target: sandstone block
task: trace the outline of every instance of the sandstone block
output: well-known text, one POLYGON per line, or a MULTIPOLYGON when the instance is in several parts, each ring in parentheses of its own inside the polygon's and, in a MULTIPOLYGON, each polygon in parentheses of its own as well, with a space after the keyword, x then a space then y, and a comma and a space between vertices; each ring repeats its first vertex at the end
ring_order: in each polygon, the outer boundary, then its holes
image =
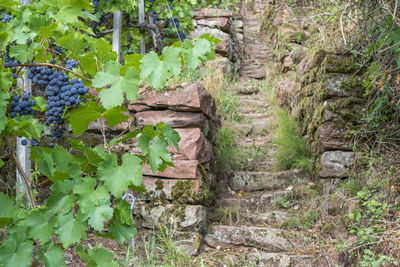
POLYGON ((219 54, 224 55, 224 56, 228 54, 229 42, 229 40, 224 40, 226 41, 223 41, 219 43, 215 46, 215 51, 219 54))
POLYGON ((321 142, 321 151, 324 152, 328 150, 351 150, 350 144, 350 140, 346 135, 346 129, 343 125, 339 125, 335 123, 323 123, 319 128, 319 135, 321 142))
POLYGON ((300 255, 289 255, 281 253, 277 253, 265 252, 260 251, 258 252, 253 252, 246 255, 246 262, 249 264, 256 264, 257 266, 280 267, 289 267, 293 266, 300 267, 304 267, 323 266, 320 264, 315 264, 313 256, 305 255, 304 256, 300 255))
POLYGON ((324 178, 337 178, 348 177, 350 169, 354 164, 354 160, 355 154, 354 152, 334 151, 327 151, 322 154, 320 161, 321 165, 321 169, 319 175, 324 178))
POLYGON ((211 18, 201 19, 197 20, 197 25, 206 26, 210 28, 216 28, 226 31, 229 29, 229 19, 225 17, 220 17, 216 18, 211 18))
POLYGON ((233 14, 234 13, 230 10, 223 9, 209 8, 201 8, 203 9, 195 10, 194 13, 194 18, 199 19, 205 18, 224 17, 231 17, 233 14))
POLYGON ((226 33, 221 30, 217 29, 213 29, 206 27, 197 27, 197 28, 193 30, 189 37, 190 39, 194 39, 199 37, 203 35, 204 34, 210 33, 213 36, 221 40, 222 41, 229 40, 230 38, 229 34, 226 33))
POLYGON ((346 97, 351 96, 351 92, 345 90, 342 86, 343 82, 348 80, 350 75, 346 74, 334 74, 326 79, 322 86, 325 93, 325 97, 329 98, 332 97, 346 97))
POLYGON ((151 207, 142 206, 140 211, 140 215, 142 219, 141 226, 147 228, 154 229, 162 226, 172 230, 173 229, 180 231, 201 231, 205 228, 206 224, 206 212, 205 207, 198 205, 183 205, 167 204, 151 207))
POLYGON ((168 110, 161 111, 148 111, 140 112, 135 114, 135 118, 139 126, 151 125, 155 125, 160 122, 164 122, 170 126, 174 128, 200 128, 203 130, 208 127, 208 121, 202 113, 183 112, 179 112, 168 110))
POLYGON ((200 171, 198 166, 199 162, 200 161, 194 160, 173 160, 174 167, 167 167, 163 172, 159 172, 153 173, 149 165, 144 165, 143 168, 143 175, 162 177, 166 178, 183 179, 200 179, 201 177, 200 171))
POLYGON ((137 101, 129 103, 129 110, 140 111, 141 106, 145 105, 154 108, 164 108, 177 111, 197 111, 202 112, 209 117, 215 116, 215 104, 212 98, 200 83, 186 83, 175 86, 174 88, 168 88, 161 92, 154 90, 150 90, 147 88, 141 88, 137 101))

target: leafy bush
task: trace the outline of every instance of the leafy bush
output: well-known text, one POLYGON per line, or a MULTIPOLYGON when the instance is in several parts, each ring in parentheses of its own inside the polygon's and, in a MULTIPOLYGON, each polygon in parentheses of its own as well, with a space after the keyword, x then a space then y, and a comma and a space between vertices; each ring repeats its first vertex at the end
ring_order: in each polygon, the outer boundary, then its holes
POLYGON ((287 170, 296 168, 301 169, 311 170, 313 166, 313 162, 311 156, 307 143, 303 139, 301 134, 297 128, 296 121, 283 110, 277 110, 276 115, 276 119, 277 127, 275 131, 275 136, 274 143, 278 149, 274 155, 276 162, 276 167, 280 170, 287 170))

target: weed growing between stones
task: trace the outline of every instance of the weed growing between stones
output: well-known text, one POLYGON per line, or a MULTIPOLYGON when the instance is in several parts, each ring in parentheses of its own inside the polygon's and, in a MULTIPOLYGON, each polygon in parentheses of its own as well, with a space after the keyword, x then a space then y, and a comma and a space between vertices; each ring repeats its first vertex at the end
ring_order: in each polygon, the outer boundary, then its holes
POLYGON ((306 170, 311 170, 313 167, 313 162, 307 143, 304 141, 300 132, 297 128, 296 121, 283 110, 277 110, 276 115, 276 124, 274 144, 276 145, 277 150, 274 156, 276 160, 276 167, 280 170, 287 170, 296 168, 306 170))
POLYGON ((206 68, 203 73, 203 76, 201 77, 201 81, 208 92, 215 100, 217 105, 217 109, 222 119, 232 122, 237 123, 241 121, 244 116, 239 108, 239 99, 238 97, 231 88, 233 88, 233 82, 229 80, 220 69, 216 69, 206 68))

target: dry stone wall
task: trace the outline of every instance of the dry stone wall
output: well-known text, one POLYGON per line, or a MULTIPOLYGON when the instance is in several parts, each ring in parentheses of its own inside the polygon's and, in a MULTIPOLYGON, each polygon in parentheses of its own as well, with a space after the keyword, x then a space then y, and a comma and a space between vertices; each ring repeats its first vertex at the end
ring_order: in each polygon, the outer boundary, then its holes
POLYGON ((312 152, 318 160, 319 175, 324 178, 339 178, 348 176, 354 162, 355 155, 352 151, 351 132, 359 127, 364 102, 362 85, 357 78, 359 69, 356 64, 356 58, 352 55, 340 50, 328 51, 322 48, 314 48, 308 51, 303 45, 314 32, 305 21, 295 18, 286 4, 282 3, 276 6, 271 4, 266 13, 263 27, 269 34, 276 49, 275 57, 278 67, 282 74, 282 78, 275 88, 275 93, 278 104, 288 109, 294 117, 302 123, 302 130, 305 137, 311 145, 312 152))
POLYGON ((238 12, 234 12, 230 10, 211 8, 206 8, 194 11, 193 23, 195 27, 189 37, 193 39, 207 33, 208 33, 222 41, 216 46, 217 59, 212 62, 206 63, 222 69, 226 72, 236 73, 241 66, 241 53, 240 48, 243 41, 243 22, 238 12))

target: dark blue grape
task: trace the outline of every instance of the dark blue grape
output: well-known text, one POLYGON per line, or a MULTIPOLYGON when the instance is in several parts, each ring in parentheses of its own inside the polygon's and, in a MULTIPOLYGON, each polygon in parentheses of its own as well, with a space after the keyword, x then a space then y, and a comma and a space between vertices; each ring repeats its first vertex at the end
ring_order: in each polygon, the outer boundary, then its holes
POLYGON ((25 139, 24 138, 21 142, 22 145, 25 146, 28 144, 28 141, 25 139))

